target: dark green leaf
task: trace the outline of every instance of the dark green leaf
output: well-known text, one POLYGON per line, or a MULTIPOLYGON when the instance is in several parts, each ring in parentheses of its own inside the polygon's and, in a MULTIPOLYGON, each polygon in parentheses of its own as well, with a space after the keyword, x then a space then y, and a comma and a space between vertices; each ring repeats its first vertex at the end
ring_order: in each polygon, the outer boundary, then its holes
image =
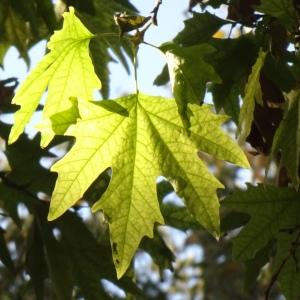
POLYGON ((225 233, 228 231, 233 230, 239 228, 243 226, 248 222, 250 218, 248 214, 232 211, 228 213, 221 219, 221 231, 225 233))
POLYGON ((253 286, 257 279, 262 268, 263 267, 269 262, 271 253, 274 247, 274 242, 270 241, 272 242, 269 243, 263 248, 258 251, 254 258, 245 262, 246 271, 244 283, 245 289, 248 290, 253 287, 253 286))
POLYGON ((192 18, 185 21, 185 28, 178 34, 174 40, 175 42, 183 45, 184 46, 189 46, 203 43, 207 42, 212 38, 213 34, 217 32, 221 27, 229 22, 207 12, 203 13, 194 13, 192 18))
POLYGON ((253 36, 251 34, 232 40, 224 39, 215 39, 211 40, 211 43, 218 51, 207 60, 211 63, 222 80, 222 83, 212 83, 210 90, 213 95, 213 100, 217 111, 224 110, 226 114, 232 117, 233 121, 237 124, 238 123, 240 94, 243 94, 244 87, 248 77, 251 67, 254 63, 257 55, 258 50, 254 42, 253 36))
MULTIPOLYGON (((265 64, 263 70, 265 75, 270 79, 283 91, 287 93, 288 92, 293 88, 295 87, 296 83, 296 79, 290 69, 289 63, 286 59, 275 58, 271 55, 268 55, 265 61, 265 64)), ((272 99, 269 100, 272 102, 272 99)))
POLYGON ((262 0, 260 5, 256 8, 258 11, 269 15, 278 19, 286 28, 292 32, 294 32, 297 28, 299 23, 298 20, 297 12, 294 6, 293 0, 262 0))
POLYGON ((234 241, 233 254, 234 258, 245 261, 253 258, 259 250, 265 246, 269 241, 276 238, 282 228, 286 228, 286 224, 285 224, 292 214, 296 213, 300 214, 300 202, 298 201, 299 195, 296 191, 290 188, 278 188, 271 186, 266 186, 260 185, 256 187, 249 185, 247 191, 237 191, 225 199, 223 203, 225 206, 237 211, 249 214, 251 218, 234 241))
POLYGON ((173 204, 164 204, 161 206, 161 210, 165 220, 165 224, 182 230, 195 229, 201 229, 203 228, 199 223, 195 221, 194 217, 190 214, 186 207, 182 206, 178 206, 173 204))
POLYGON ((204 44, 187 47, 181 47, 175 44, 164 44, 159 48, 165 53, 167 60, 173 93, 177 104, 179 113, 186 127, 189 127, 189 116, 190 114, 187 109, 188 103, 202 104, 206 89, 206 84, 209 82, 215 82, 220 83, 221 79, 215 71, 213 67, 204 60, 206 56, 215 54, 215 49, 208 44, 204 44))
POLYGON ((54 236, 52 224, 48 222, 46 217, 47 211, 47 207, 39 206, 36 211, 38 211, 36 215, 38 226, 43 244, 44 254, 46 262, 48 267, 49 273, 55 294, 58 300, 72 299, 71 298, 74 282, 74 277, 72 261, 68 252, 62 246, 59 240, 54 236))
POLYGON ((300 107, 299 103, 300 99, 300 90, 293 90, 289 95, 289 106, 286 111, 285 116, 276 132, 273 143, 272 148, 272 154, 273 158, 277 159, 277 154, 281 153, 280 154, 280 166, 286 168, 289 176, 291 179, 294 186, 298 189, 299 183, 299 166, 300 144, 300 107))
POLYGON ((110 49, 123 65, 126 70, 129 71, 129 69, 125 54, 126 53, 129 58, 133 59, 133 54, 130 42, 128 39, 119 39, 118 28, 114 21, 113 16, 116 11, 126 11, 129 13, 137 11, 127 0, 119 1, 114 0, 109 2, 103 0, 94 2, 95 13, 93 14, 82 11, 79 16, 92 33, 97 34, 96 38, 92 40, 90 46, 91 54, 96 73, 102 81, 102 88, 101 92, 104 98, 108 98, 109 88, 109 72, 107 66, 109 62, 113 62, 114 58, 108 50, 110 49))
POLYGON ((44 281, 48 276, 47 264, 45 259, 44 252, 44 246, 42 238, 37 219, 35 219, 30 228, 28 234, 26 260, 26 269, 31 278, 32 283, 35 291, 36 299, 39 300, 43 300, 45 295, 44 294, 45 289, 44 286, 44 281))
POLYGON ((159 86, 164 85, 168 83, 170 79, 168 70, 168 66, 166 65, 165 65, 162 70, 160 74, 156 77, 153 83, 155 85, 159 86))

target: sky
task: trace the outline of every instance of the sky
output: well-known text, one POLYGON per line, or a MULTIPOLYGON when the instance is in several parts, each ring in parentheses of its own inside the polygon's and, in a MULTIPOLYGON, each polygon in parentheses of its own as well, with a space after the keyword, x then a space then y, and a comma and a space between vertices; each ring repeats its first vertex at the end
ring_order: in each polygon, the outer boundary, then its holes
MULTIPOLYGON (((165 42, 172 40, 175 36, 184 26, 183 20, 191 16, 187 11, 189 0, 163 0, 158 16, 158 26, 151 26, 145 36, 145 41, 158 46, 165 42)), ((162 53, 153 47, 141 45, 138 56, 139 67, 138 68, 138 74, 139 88, 141 92, 153 95, 157 95, 171 97, 171 92, 169 87, 159 87, 153 86, 153 81, 160 72, 165 63, 165 59, 162 53)), ((127 93, 134 92, 135 87, 133 71, 129 76, 120 63, 110 63, 109 67, 111 74, 111 90, 110 97, 115 98, 127 93)), ((9 49, 4 61, 4 70, 0 70, 0 79, 11 77, 18 77, 20 81, 24 80, 28 73, 28 69, 23 60, 19 58, 19 52, 13 47, 9 49)), ((29 54, 31 61, 30 70, 43 58, 46 42, 42 41, 30 49, 29 54)), ((156 0, 132 0, 131 3, 137 7, 141 15, 147 16, 156 4, 156 0)))
MULTIPOLYGON (((163 0, 163 3, 160 7, 158 18, 158 26, 151 26, 145 36, 145 41, 154 45, 158 46, 165 42, 171 41, 184 26, 183 22, 186 18, 191 16, 187 11, 189 0, 163 0)), ((138 61, 139 65, 138 70, 138 74, 139 88, 141 92, 149 94, 162 96, 171 97, 170 87, 159 87, 153 86, 153 81, 160 72, 166 61, 162 53, 155 48, 145 45, 141 45, 138 54, 138 61)), ((110 64, 111 73, 122 74, 122 83, 119 79, 119 76, 117 77, 112 76, 112 96, 115 97, 129 90, 134 92, 135 86, 133 76, 129 77, 126 74, 123 68, 118 64, 110 64)), ((132 2, 138 9, 141 15, 147 16, 154 6, 157 0, 133 0, 132 2)))

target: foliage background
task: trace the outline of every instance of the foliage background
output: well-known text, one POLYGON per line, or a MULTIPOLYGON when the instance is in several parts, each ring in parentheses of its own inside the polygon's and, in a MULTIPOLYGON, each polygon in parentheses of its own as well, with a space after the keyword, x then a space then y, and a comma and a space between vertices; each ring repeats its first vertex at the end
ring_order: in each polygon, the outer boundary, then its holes
MULTIPOLYGON (((87 206, 102 194, 108 182, 108 176, 101 177, 87 193, 85 199, 63 217, 52 223, 46 221, 49 199, 56 177, 39 164, 40 160, 49 165, 54 156, 66 148, 60 144, 64 139, 56 138, 50 148, 40 149, 38 136, 31 141, 25 134, 16 144, 4 147, 3 168, 1 175, 1 205, 0 258, 2 263, 0 269, 1 298, 6 299, 69 299, 71 294, 73 299, 109 299, 113 298, 160 299, 264 299, 266 290, 272 287, 270 299, 280 299, 282 291, 288 299, 298 299, 300 290, 298 265, 299 249, 298 193, 290 186, 298 187, 298 98, 299 66, 297 52, 299 18, 297 1, 263 1, 259 10, 267 16, 256 21, 253 8, 261 1, 208 1, 215 9, 224 2, 229 3, 228 18, 235 21, 235 40, 225 40, 211 39, 212 35, 225 23, 208 15, 194 15, 195 22, 200 22, 200 33, 178 37, 177 42, 186 46, 209 42, 219 51, 210 61, 224 81, 222 85, 210 85, 216 110, 223 109, 239 125, 246 119, 251 129, 245 136, 252 146, 249 158, 254 171, 253 182, 265 180, 264 171, 270 157, 275 161, 266 180, 278 188, 248 187, 248 191, 243 193, 236 190, 236 183, 240 173, 236 168, 204 156, 207 163, 226 186, 225 192, 220 192, 221 198, 235 191, 224 203, 221 226, 224 235, 218 243, 200 228, 182 207, 179 213, 170 206, 163 206, 166 223, 186 233, 179 244, 180 233, 168 234, 171 229, 157 228, 154 240, 144 238, 133 268, 121 280, 117 281, 112 261, 106 225, 101 214, 89 215, 87 206), (248 79, 258 55, 259 47, 271 53, 258 69, 264 68, 257 81, 248 79), (255 113, 244 116, 243 121, 239 120, 237 95, 242 94, 245 106, 247 92, 255 113), (249 236, 253 236, 251 254, 239 254, 238 249, 249 236), (242 205, 238 199, 261 201, 262 205, 252 206, 242 205), (239 232, 239 227, 248 224, 235 241, 232 260, 232 240, 239 232), (256 26, 255 37, 250 37, 244 27, 256 26), (100 280, 105 279, 118 285, 124 292, 117 289, 100 280), (281 280, 281 289, 273 286, 273 280, 281 280), (240 255, 244 261, 244 266, 235 259, 240 255), (12 171, 7 169, 6 158, 12 171), (46 194, 37 196, 41 190, 46 194), (228 208, 236 211, 228 213, 228 208), (242 29, 243 36, 238 38, 242 29), (83 222, 78 216, 84 216, 83 222)), ((57 22, 50 1, 32 1, 26 7, 15 1, 2 1, 1 6, 1 60, 10 44, 15 46, 28 64, 28 49, 41 39, 49 38, 53 30, 61 26, 61 21, 57 22)), ((115 11, 135 9, 125 1, 87 1, 83 4, 77 1, 65 1, 69 5, 73 5, 81 14, 95 15, 96 31, 118 31, 111 18, 115 11), (99 17, 96 5, 104 5, 108 8, 107 15, 99 17)), ((1 109, 5 117, 16 109, 10 105, 16 80, 1 81, 1 109)), ((149 43, 158 44, 171 38, 158 35, 173 26, 167 19, 162 18, 149 37, 149 43)), ((141 90, 152 90, 149 65, 142 64, 148 59, 140 59, 141 90)), ((161 201, 173 189, 163 180, 158 186, 158 196, 161 201)), ((167 1, 160 7, 168 12, 158 16, 173 15, 182 9, 167 1)), ((4 145, 9 133, 9 126, 1 122, 1 135, 4 145)), ((102 81, 108 80, 106 68, 100 63, 98 67, 102 81)), ((104 45, 94 45, 107 62, 112 58, 102 50, 104 45)), ((127 68, 123 55, 118 49, 119 45, 114 44, 115 53, 127 68)), ((145 15, 153 8, 153 2, 148 0, 145 15)), ((187 11, 189 3, 178 1, 187 11)), ((192 9, 200 11, 199 0, 192 9)), ((112 87, 119 85, 112 76, 112 87)), ((234 126, 228 123, 227 128, 230 132, 234 126)), ((112 67, 112 74, 121 72, 112 67)), ((134 86, 129 79, 125 86, 134 86)), ((118 90, 118 95, 128 90, 118 90)), ((186 17, 194 18, 186 12, 186 17)), ((160 90, 160 94, 169 92, 160 90)), ((108 93, 107 87, 103 93, 108 93)), ((159 61, 158 55, 154 60, 159 61)))

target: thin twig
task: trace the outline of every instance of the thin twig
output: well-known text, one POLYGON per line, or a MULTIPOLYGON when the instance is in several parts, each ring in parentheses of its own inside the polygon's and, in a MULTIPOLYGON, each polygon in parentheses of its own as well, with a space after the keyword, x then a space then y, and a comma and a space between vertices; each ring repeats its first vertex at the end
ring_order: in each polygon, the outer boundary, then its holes
POLYGON ((157 0, 157 2, 154 8, 151 12, 152 14, 153 12, 152 20, 153 24, 157 26, 158 25, 157 18, 158 13, 160 5, 162 4, 162 0, 157 0))
POLYGON ((286 256, 282 261, 277 271, 273 275, 265 293, 265 300, 269 300, 270 293, 273 286, 277 280, 285 265, 290 258, 292 258, 295 260, 296 266, 296 272, 298 272, 299 271, 298 260, 296 256, 296 252, 298 248, 300 245, 300 233, 299 224, 298 226, 290 230, 294 230, 297 229, 298 231, 297 235, 293 242, 291 243, 291 247, 288 254, 286 256))
POLYGON ((144 44, 154 48, 162 52, 160 48, 150 43, 143 41, 142 40, 142 44, 144 44))
POLYGON ((137 62, 138 64, 137 60, 138 46, 135 46, 134 49, 134 56, 133 60, 134 68, 134 72, 135 86, 137 96, 139 94, 138 83, 137 67, 137 62))

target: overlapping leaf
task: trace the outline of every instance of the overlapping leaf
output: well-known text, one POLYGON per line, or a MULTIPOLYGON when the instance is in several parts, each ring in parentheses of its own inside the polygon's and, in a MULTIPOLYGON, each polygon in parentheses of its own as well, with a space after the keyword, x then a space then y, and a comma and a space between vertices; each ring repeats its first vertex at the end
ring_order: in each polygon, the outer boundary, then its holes
POLYGON ((181 44, 185 46, 189 46, 203 43, 208 41, 212 38, 213 34, 219 30, 222 26, 229 22, 209 13, 205 12, 206 13, 194 13, 192 18, 185 21, 185 28, 178 34, 174 40, 176 43, 181 44))
POLYGON ((260 49, 256 62, 253 67, 246 86, 245 89, 245 94, 239 116, 239 125, 238 130, 239 138, 239 142, 242 143, 245 141, 250 132, 253 119, 254 110, 255 106, 255 102, 262 101, 260 96, 261 94, 261 87, 259 82, 261 69, 263 67, 265 58, 267 53, 260 49))
POLYGON ((300 213, 299 193, 292 189, 286 188, 278 188, 271 186, 266 186, 260 185, 256 187, 248 185, 248 191, 237 191, 230 196, 223 202, 226 207, 230 207, 231 209, 249 214, 251 218, 235 240, 233 250, 233 256, 237 259, 245 261, 253 258, 257 252, 265 246, 270 240, 278 237, 280 230, 286 228, 289 220, 295 211, 300 213))
POLYGON ((88 13, 80 14, 84 22, 91 31, 95 33, 99 33, 96 38, 91 41, 90 47, 91 55, 94 65, 96 74, 101 78, 102 86, 101 92, 104 98, 108 98, 109 88, 109 71, 107 66, 109 62, 114 62, 116 57, 122 64, 128 73, 129 71, 127 57, 133 59, 133 53, 130 41, 125 38, 120 39, 118 34, 119 30, 112 17, 115 12, 125 11, 130 14, 137 12, 133 5, 127 0, 123 1, 112 0, 108 2, 104 0, 97 1, 93 1, 95 13, 94 14, 88 13))
POLYGON ((297 26, 299 26, 299 23, 297 14, 297 10, 295 9, 293 0, 262 0, 260 5, 256 8, 258 11, 269 15, 278 19, 288 30, 292 31, 296 30, 297 26))
POLYGON ((300 90, 294 90, 289 94, 289 98, 290 102, 284 119, 277 130, 272 147, 272 154, 275 158, 279 152, 280 154, 280 163, 281 167, 286 167, 288 174, 291 179, 294 186, 298 189, 299 183, 299 176, 298 172, 299 166, 300 144, 300 109, 299 100, 300 90))
POLYGON ((217 158, 224 159, 244 166, 248 166, 247 160, 240 149, 219 127, 227 117, 214 115, 208 106, 191 105, 192 116, 189 135, 185 130, 177 110, 176 101, 167 99, 140 95, 132 95, 114 101, 128 110, 129 116, 108 110, 101 103, 97 105, 83 101, 79 101, 79 111, 81 118, 76 125, 70 126, 66 134, 76 136, 76 143, 68 154, 53 166, 52 170, 58 172, 58 178, 51 202, 49 220, 53 220, 61 215, 80 198, 92 182, 107 168, 112 167, 112 178, 108 188, 100 200, 94 205, 93 210, 104 210, 110 225, 111 238, 114 260, 117 270, 118 277, 122 276, 126 270, 137 248, 142 237, 146 235, 152 238, 154 222, 163 223, 163 219, 158 204, 156 192, 156 179, 159 175, 163 175, 171 181, 179 194, 185 199, 188 209, 201 224, 216 237, 219 233, 219 224, 218 201, 215 190, 223 186, 210 174, 197 155, 197 150, 201 150, 211 154, 217 158))
POLYGON ((217 50, 213 57, 210 63, 211 63, 222 80, 222 83, 212 83, 210 87, 213 96, 213 100, 217 111, 224 110, 227 115, 231 116, 234 122, 238 125, 238 119, 240 107, 240 96, 243 91, 243 86, 247 79, 252 66, 255 62, 258 50, 253 37, 251 33, 235 39, 213 39, 210 44, 217 50))
POLYGON ((204 60, 204 57, 215 52, 214 48, 208 44, 204 44, 187 47, 181 47, 175 44, 165 44, 160 47, 161 49, 166 55, 173 93, 178 106, 178 110, 186 127, 189 127, 189 120, 188 103, 200 104, 203 100, 206 90, 206 86, 207 82, 215 82, 220 83, 221 79, 215 71, 213 67, 204 60))
POLYGON ((299 235, 299 230, 292 230, 294 226, 299 226, 299 215, 300 211, 299 209, 295 211, 294 218, 290 218, 294 221, 288 223, 293 224, 290 228, 289 226, 290 232, 286 231, 281 233, 278 240, 278 246, 273 268, 273 273, 278 272, 279 268, 283 265, 281 272, 279 274, 278 279, 283 293, 287 300, 292 300, 300 298, 300 288, 299 284, 300 280, 299 264, 300 254, 299 242, 299 237, 297 238, 298 233, 299 235))
MULTIPOLYGON (((58 113, 71 107, 71 103, 68 97, 78 97, 87 100, 93 99, 93 91, 101 87, 100 81, 96 75, 89 55, 88 45, 90 40, 94 35, 89 32, 75 15, 74 9, 70 6, 70 12, 64 13, 64 24, 62 30, 56 32, 51 38, 47 46, 51 50, 35 68, 19 88, 12 102, 21 106, 15 115, 15 121, 9 139, 10 143, 14 142, 23 131, 25 126, 30 119, 40 101, 41 97, 48 87, 48 94, 43 112, 43 116, 45 120, 58 113)), ((46 134, 42 133, 42 145, 46 146, 54 136, 54 132, 46 134)))

